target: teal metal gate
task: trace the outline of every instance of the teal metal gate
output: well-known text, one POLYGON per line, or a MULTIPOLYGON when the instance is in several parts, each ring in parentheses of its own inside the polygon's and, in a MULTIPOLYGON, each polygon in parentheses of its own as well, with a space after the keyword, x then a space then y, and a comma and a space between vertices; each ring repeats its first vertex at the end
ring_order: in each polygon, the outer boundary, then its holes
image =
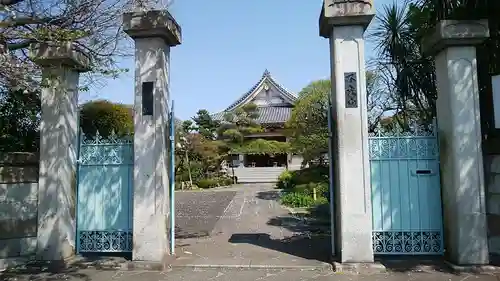
POLYGON ((443 240, 442 217, 441 194, 439 168, 439 143, 434 125, 428 128, 415 129, 410 133, 398 129, 385 133, 372 134, 369 138, 369 148, 371 172, 371 188, 373 227, 373 248, 375 254, 394 254, 399 255, 434 254, 438 255, 443 253, 443 240))
POLYGON ((169 169, 169 179, 170 217, 170 225, 169 223, 170 231, 170 254, 173 255, 175 254, 175 198, 175 150, 176 146, 175 137, 175 121, 174 106, 174 102, 172 99, 171 104, 171 108, 168 114, 168 139, 167 143, 169 144, 169 159, 168 163, 169 169))
POLYGON ((113 134, 108 138, 104 139, 98 134, 93 138, 86 139, 81 133, 78 155, 77 178, 77 201, 76 224, 77 234, 76 238, 77 252, 132 252, 133 200, 133 138, 118 138, 113 134))

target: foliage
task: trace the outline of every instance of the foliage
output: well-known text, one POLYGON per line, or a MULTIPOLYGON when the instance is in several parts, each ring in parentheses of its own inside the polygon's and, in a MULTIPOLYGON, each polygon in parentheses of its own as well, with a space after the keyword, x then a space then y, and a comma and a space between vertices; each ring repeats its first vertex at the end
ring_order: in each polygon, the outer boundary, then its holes
POLYGON ((253 139, 254 140, 245 141, 241 146, 236 146, 232 149, 232 153, 239 154, 267 154, 271 155, 278 154, 283 154, 287 153, 290 149, 290 145, 285 142, 281 142, 273 140, 253 139))
POLYGON ((106 137, 110 135, 113 130, 115 134, 119 136, 129 135, 133 133, 134 127, 133 122, 132 109, 126 105, 114 103, 105 100, 89 101, 83 105, 80 110, 80 125, 84 133, 88 136, 94 136, 98 130, 101 136, 106 137))
POLYGON ((281 198, 281 203, 287 206, 294 207, 311 207, 317 205, 328 203, 329 181, 328 167, 320 166, 313 167, 290 172, 287 171, 282 173, 279 178, 277 185, 278 188, 284 189, 285 193, 281 198), (316 200, 314 200, 314 190, 316 193, 316 200))
POLYGON ((282 204, 286 206, 298 208, 303 207, 311 207, 319 205, 328 203, 325 197, 318 197, 315 201, 314 198, 310 195, 306 194, 297 192, 290 192, 282 196, 280 200, 282 204))
POLYGON ((240 146, 244 143, 245 137, 251 134, 258 133, 262 132, 263 130, 256 120, 259 116, 258 113, 258 109, 256 105, 252 103, 250 103, 236 109, 230 112, 226 112, 224 116, 224 122, 222 122, 218 129, 218 134, 219 138, 227 143, 229 147, 233 147, 240 146))
POLYGON ((6 152, 34 152, 39 150, 39 129, 41 108, 39 91, 8 91, 0 93, 0 150, 6 152))
POLYGON ((328 148, 328 104, 329 94, 331 90, 331 85, 330 80, 319 80, 311 83, 301 90, 298 95, 298 98, 292 111, 291 117, 288 121, 285 126, 294 153, 301 154, 304 159, 304 163, 309 163, 316 159, 322 159, 328 148))
POLYGON ((206 139, 209 140, 215 140, 217 130, 220 126, 220 122, 213 119, 207 110, 203 109, 202 109, 197 112, 195 117, 191 118, 194 122, 194 129, 206 139))
POLYGON ((259 117, 258 112, 258 108, 254 103, 249 103, 230 112, 226 112, 224 119, 218 129, 218 138, 225 143, 227 154, 276 154, 287 153, 290 149, 289 144, 272 140, 267 140, 259 138, 246 138, 247 136, 265 131, 258 123, 256 120, 259 117))
POLYGON ((299 185, 313 183, 329 183, 329 170, 328 166, 312 166, 304 169, 293 171, 284 171, 279 177, 277 185, 278 188, 287 189, 292 189, 299 185))
POLYGON ((192 179, 195 181, 201 178, 210 176, 219 172, 222 156, 219 152, 222 146, 221 142, 206 139, 200 134, 195 132, 187 133, 180 130, 177 134, 176 141, 178 145, 176 149, 176 175, 187 174, 190 167, 191 167, 192 179), (194 169, 201 169, 200 174, 194 169))
MULTIPOLYGON (((325 161, 325 156, 328 150, 329 133, 328 130, 328 116, 329 96, 331 92, 331 83, 329 79, 315 81, 303 88, 298 94, 298 98, 292 111, 291 117, 286 124, 285 128, 290 140, 291 150, 295 153, 302 155, 305 164, 310 164, 316 162, 323 165, 325 161)), ((380 83, 380 76, 375 72, 367 71, 366 76, 367 102, 369 130, 376 127, 382 115, 393 108, 387 98, 387 94, 383 90, 380 83)))
POLYGON ((218 186, 218 182, 217 179, 212 178, 209 178, 205 179, 200 179, 196 184, 199 188, 204 189, 213 188, 218 186))
POLYGON ((228 186, 232 184, 234 180, 229 177, 213 177, 215 178, 210 178, 200 179, 196 184, 199 188, 204 189, 213 188, 223 186, 228 186))
POLYGON ((313 196, 314 192, 315 189, 316 191, 316 195, 319 197, 324 197, 329 191, 329 184, 324 182, 310 182, 308 183, 296 185, 292 190, 291 188, 291 192, 302 193, 308 195, 313 196))
POLYGON ((191 161, 189 162, 189 166, 188 168, 188 163, 185 161, 179 161, 179 163, 176 163, 176 179, 175 177, 176 182, 187 182, 190 180, 189 176, 189 172, 191 173, 191 177, 195 182, 200 179, 204 178, 204 168, 202 163, 195 161, 191 161))
POLYGON ((279 176, 278 179, 277 188, 281 189, 285 189, 288 188, 289 185, 291 185, 291 181, 293 177, 293 173, 288 170, 284 170, 279 176))
POLYGON ((283 205, 291 207, 309 207, 313 205, 314 203, 314 198, 309 195, 301 193, 294 192, 290 192, 282 196, 280 200, 283 205))
POLYGON ((409 129, 409 124, 415 123, 430 124, 435 116, 437 91, 435 85, 435 77, 432 59, 423 55, 420 48, 420 44, 424 33, 421 27, 427 25, 419 19, 425 16, 417 16, 418 10, 414 4, 406 4, 399 5, 395 3, 384 7, 383 12, 377 16, 378 24, 370 36, 377 42, 377 65, 380 77, 385 85, 387 93, 391 93, 390 98, 398 116, 391 121, 398 122, 401 127, 409 129))
POLYGON ((387 99, 392 102, 398 113, 388 121, 409 130, 409 124, 429 124, 436 115, 436 104, 437 92, 433 58, 422 53, 420 46, 424 36, 429 34, 439 20, 448 19, 462 20, 481 19, 488 19, 490 33, 490 37, 477 47, 478 65, 478 78, 481 97, 491 97, 491 74, 500 74, 500 21, 496 13, 500 8, 500 1, 494 0, 472 0, 450 1, 412 0, 414 1, 406 1, 402 4, 393 3, 384 7, 382 12, 378 14, 376 27, 371 36, 377 43, 377 53, 376 65, 387 92, 391 96, 387 99))
POLYGON ((122 31, 122 13, 131 9, 134 3, 144 6, 158 6, 160 1, 154 0, 74 0, 70 1, 58 0, 0 0, 0 85, 7 87, 17 87, 25 89, 37 89, 39 85, 40 71, 28 54, 30 44, 47 42, 52 44, 73 41, 75 50, 84 51, 91 62, 91 76, 95 78, 101 76, 107 76, 116 77, 122 70, 118 68, 116 62, 119 57, 130 54, 131 47, 125 35, 122 31))

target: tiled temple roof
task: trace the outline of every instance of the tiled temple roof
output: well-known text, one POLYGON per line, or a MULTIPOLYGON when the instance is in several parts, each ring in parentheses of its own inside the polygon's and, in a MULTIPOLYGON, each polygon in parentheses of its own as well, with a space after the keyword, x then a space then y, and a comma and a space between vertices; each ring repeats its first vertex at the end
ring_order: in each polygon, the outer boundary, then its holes
POLYGON ((262 124, 285 123, 290 118, 292 109, 291 107, 295 102, 297 98, 294 94, 286 89, 280 84, 272 78, 270 72, 266 69, 258 82, 239 98, 235 101, 223 111, 212 115, 212 119, 222 121, 225 113, 231 111, 247 102, 255 96, 256 92, 264 82, 266 82, 272 85, 277 89, 281 96, 290 102, 282 105, 270 105, 258 107, 259 116, 256 121, 262 124))
MULTIPOLYGON (((285 123, 289 119, 291 115, 292 107, 277 107, 271 106, 269 107, 259 107, 258 110, 259 116, 256 121, 261 124, 285 123)), ((225 112, 220 112, 212 115, 212 119, 222 121, 225 113, 225 112)))
POLYGON ((248 91, 244 94, 227 108, 226 107, 225 111, 229 111, 232 110, 241 105, 250 97, 254 94, 255 90, 265 81, 263 80, 267 80, 273 84, 280 92, 283 96, 292 101, 295 102, 296 98, 296 96, 289 91, 287 90, 273 79, 270 73, 266 68, 264 72, 262 75, 261 79, 248 91))

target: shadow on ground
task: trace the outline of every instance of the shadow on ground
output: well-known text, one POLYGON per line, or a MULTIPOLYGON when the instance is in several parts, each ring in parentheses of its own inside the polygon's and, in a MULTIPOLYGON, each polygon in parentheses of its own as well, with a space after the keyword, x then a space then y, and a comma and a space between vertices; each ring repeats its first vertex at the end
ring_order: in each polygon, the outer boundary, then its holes
POLYGON ((441 256, 421 256, 423 255, 415 256, 379 256, 375 255, 375 262, 379 263, 385 266, 388 271, 395 272, 440 272, 453 273, 453 269, 445 263, 445 259, 441 256))
POLYGON ((269 200, 278 201, 278 200, 280 197, 280 191, 276 190, 272 190, 274 191, 266 191, 258 192, 256 197, 259 199, 264 200, 269 200))
POLYGON ((245 243, 273 250, 310 260, 316 260, 324 262, 330 262, 330 236, 310 236, 306 234, 300 234, 280 239, 272 239, 268 233, 234 233, 229 240, 230 243, 245 243))
MULTIPOLYGON (((305 215, 297 215, 290 213, 287 215, 271 217, 267 222, 268 225, 284 228, 294 233, 292 236, 281 238, 274 238, 266 233, 236 233, 231 236, 229 240, 230 243, 245 243, 277 251, 310 260, 317 260, 323 262, 331 262, 331 244, 330 227, 329 223, 318 223, 318 221, 310 217, 318 215, 312 211, 305 215)), ((280 197, 280 191, 265 191, 257 193, 256 198, 264 200, 272 200, 277 201, 280 197)))
POLYGON ((26 266, 21 267, 16 267, 10 268, 0 273, 0 280, 11 281, 22 281, 26 280, 33 281, 44 281, 77 280, 81 280, 88 281, 92 280, 91 277, 86 274, 79 272, 81 268, 70 267, 72 268, 67 268, 56 266, 46 267, 26 266))
POLYGON ((109 270, 113 271, 121 268, 124 263, 132 261, 132 253, 85 253, 77 256, 70 260, 57 262, 31 261, 23 265, 12 266, 0 273, 0 280, 11 281, 21 281, 25 280, 34 281, 78 280, 82 280, 89 281, 93 279, 82 271, 90 267, 99 270, 109 270))

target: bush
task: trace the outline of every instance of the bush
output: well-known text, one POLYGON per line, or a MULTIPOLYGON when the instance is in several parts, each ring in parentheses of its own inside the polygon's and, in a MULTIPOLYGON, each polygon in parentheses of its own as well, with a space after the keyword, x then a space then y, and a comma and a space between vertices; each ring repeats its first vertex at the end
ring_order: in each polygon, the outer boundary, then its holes
POLYGON ((194 183, 200 180, 204 177, 202 164, 198 162, 192 161, 190 164, 189 169, 188 166, 184 164, 181 168, 176 171, 176 181, 182 182, 183 181, 189 181, 189 170, 191 173, 191 177, 194 183))
POLYGON ((294 171, 287 171, 282 172, 278 179, 277 188, 284 189, 293 189, 295 186, 304 184, 315 183, 329 183, 329 171, 327 166, 316 166, 294 171))
POLYGON ((309 195, 301 193, 295 192, 290 192, 281 197, 281 203, 286 206, 293 207, 308 207, 313 205, 314 203, 314 199, 309 195))
POLYGON ((280 175, 278 179, 277 188, 281 189, 285 189, 290 188, 292 187, 291 182, 291 181, 293 177, 293 173, 288 170, 284 170, 280 175))
POLYGON ((233 179, 230 177, 212 177, 214 178, 210 178, 202 179, 197 182, 197 186, 200 188, 204 189, 213 188, 221 186, 228 186, 233 184, 233 179))
POLYGON ((217 179, 220 186, 228 186, 233 184, 234 182, 234 180, 230 177, 221 177, 217 179))
POLYGON ((314 191, 315 188, 317 197, 324 197, 327 193, 329 190, 329 186, 327 183, 321 182, 313 182, 306 184, 302 184, 295 186, 292 190, 292 192, 306 194, 313 197, 314 191))
POLYGON ((218 179, 213 178, 210 178, 206 179, 202 179, 197 182, 197 186, 200 188, 204 189, 213 188, 218 186, 218 179))
POLYGON ((285 205, 286 206, 299 208, 300 207, 312 207, 317 205, 328 204, 328 202, 326 198, 321 196, 318 196, 317 200, 314 200, 313 196, 304 193, 294 192, 290 192, 281 197, 281 204, 285 205))
POLYGON ((329 171, 327 166, 314 166, 316 167, 311 167, 296 171, 294 171, 292 179, 292 184, 298 185, 302 184, 306 184, 312 182, 323 182, 328 183, 329 181, 329 171))

